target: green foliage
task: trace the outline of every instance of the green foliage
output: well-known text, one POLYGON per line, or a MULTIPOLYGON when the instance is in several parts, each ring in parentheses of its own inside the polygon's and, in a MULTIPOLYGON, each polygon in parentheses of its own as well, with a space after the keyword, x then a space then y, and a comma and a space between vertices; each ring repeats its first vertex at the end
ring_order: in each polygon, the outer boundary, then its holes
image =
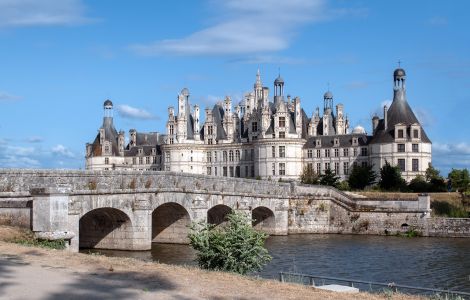
POLYGON ((215 227, 213 224, 201 223, 192 224, 190 232, 188 236, 192 247, 197 251, 197 261, 199 266, 204 269, 225 271, 243 274, 259 270, 272 259, 264 245, 267 235, 254 229, 251 225, 251 221, 244 213, 233 212, 228 215, 228 221, 226 225, 215 227))
POLYGON ((348 181, 350 187, 354 190, 362 190, 367 186, 372 185, 375 181, 377 176, 375 172, 373 170, 373 165, 363 166, 354 165, 349 176, 348 181))
POLYGON ((425 180, 423 176, 419 175, 412 179, 407 187, 413 192, 418 193, 422 193, 427 192, 430 190, 430 186, 425 180))
POLYGON ((465 218, 470 217, 469 213, 462 207, 457 206, 445 201, 432 201, 431 204, 431 208, 436 216, 441 216, 455 218, 465 218))
POLYGON ((463 194, 469 190, 470 186, 470 177, 468 169, 461 169, 463 170, 456 169, 452 169, 452 171, 448 174, 448 178, 450 181, 452 189, 452 191, 456 191, 461 193, 463 194))
POLYGON ((430 163, 429 165, 425 172, 425 178, 426 182, 431 182, 432 179, 437 179, 442 178, 440 175, 440 171, 432 166, 430 163))
POLYGON ((406 189, 406 182, 401 176, 401 172, 398 166, 391 166, 389 162, 386 161, 384 166, 380 170, 380 178, 379 185, 382 190, 389 191, 402 191, 406 189))
POLYGON ((313 169, 314 168, 310 165, 305 166, 300 177, 301 183, 306 184, 318 184, 319 182, 319 177, 313 169))
POLYGON ((350 189, 350 187, 348 181, 341 181, 337 186, 338 189, 344 191, 349 191, 350 189))
POLYGON ((61 239, 57 240, 49 241, 50 240, 29 239, 16 239, 18 240, 13 240, 14 243, 20 244, 26 246, 30 246, 46 248, 53 249, 61 250, 66 248, 65 241, 61 239))
POLYGON ((330 186, 337 187, 339 182, 339 176, 335 176, 337 175, 330 169, 326 169, 324 173, 325 174, 320 175, 320 184, 330 186))

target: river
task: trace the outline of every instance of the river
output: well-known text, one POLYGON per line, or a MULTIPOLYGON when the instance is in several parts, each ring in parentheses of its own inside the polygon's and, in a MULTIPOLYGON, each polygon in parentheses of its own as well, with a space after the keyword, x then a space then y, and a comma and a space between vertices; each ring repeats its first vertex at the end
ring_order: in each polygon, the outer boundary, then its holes
MULTIPOLYGON (((267 239, 266 246, 274 259, 256 275, 266 278, 278 278, 279 271, 286 271, 310 274, 389 283, 403 284, 423 287, 449 289, 470 292, 470 239, 432 238, 411 238, 376 236, 348 235, 323 235, 306 234, 302 235, 274 236, 267 239)), ((132 257, 145 260, 153 260, 168 264, 189 265, 194 264, 195 253, 189 245, 154 244, 151 251, 131 251, 93 250, 109 256, 119 256, 132 257)), ((91 250, 81 250, 86 253, 91 250)))

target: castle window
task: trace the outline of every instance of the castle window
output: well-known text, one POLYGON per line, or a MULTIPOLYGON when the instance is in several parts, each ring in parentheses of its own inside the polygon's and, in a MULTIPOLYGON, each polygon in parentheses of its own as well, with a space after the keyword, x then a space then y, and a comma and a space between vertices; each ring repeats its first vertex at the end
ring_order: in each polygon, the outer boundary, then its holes
POLYGON ((227 168, 225 165, 223 168, 223 176, 226 177, 227 177, 227 168))
POLYGON ((213 139, 211 138, 209 139, 208 140, 208 144, 211 145, 213 144, 213 139))
POLYGON ((109 164, 109 158, 106 157, 105 160, 105 164, 109 164))
POLYGON ((139 157, 139 164, 142 165, 143 163, 143 157, 139 157))
POLYGON ((320 140, 316 140, 316 146, 319 147, 321 146, 321 141, 320 140))
POLYGON ((335 146, 339 146, 339 141, 336 137, 334 140, 334 144, 335 146))
POLYGON ((207 167, 207 175, 211 175, 211 167, 207 167))
POLYGON ((403 129, 399 129, 398 132, 398 138, 404 138, 404 130, 403 129))
POLYGON ((155 155, 156 153, 156 148, 152 148, 152 154, 155 155))
POLYGON ((218 160, 218 154, 215 150, 214 152, 214 156, 213 154, 214 158, 214 162, 217 162, 218 160))
POLYGON ((334 157, 339 157, 339 150, 340 149, 336 148, 334 150, 334 157))
POLYGON ((358 144, 358 138, 356 137, 355 136, 352 140, 352 142, 353 146, 359 145, 358 144))
POLYGON ((169 125, 169 133, 170 135, 174 135, 174 125, 169 125))
POLYGON ((309 149, 307 152, 307 156, 308 158, 312 158, 313 156, 313 150, 309 149))
POLYGON ((330 157, 330 149, 325 149, 325 157, 330 157))
POLYGON ((153 164, 156 164, 157 162, 157 158, 155 155, 153 158, 153 164))
POLYGON ((349 155, 349 148, 344 148, 343 151, 343 155, 344 157, 348 157, 349 155))
POLYGON ((412 159, 412 171, 417 172, 419 171, 419 160, 417 159, 412 159))
POLYGON ((223 161, 226 162, 227 162, 227 151, 223 151, 223 161))
POLYGON ((279 163, 279 175, 286 175, 285 164, 286 163, 279 163))
POLYGON ((319 158, 321 157, 321 150, 316 150, 316 157, 319 158))
POLYGON ((418 129, 414 129, 413 132, 413 138, 418 139, 419 137, 419 130, 418 129))
POLYGON ((257 132, 258 130, 258 126, 257 122, 252 122, 252 132, 257 132))
POLYGON ((275 169, 276 164, 274 163, 272 163, 272 175, 275 176, 276 174, 276 167, 275 169))
POLYGON ((107 153, 109 153, 109 147, 107 144, 104 148, 104 152, 107 153))
POLYGON ((418 144, 412 144, 412 152, 416 152, 415 153, 419 152, 419 149, 418 144))
POLYGON ((279 146, 279 157, 284 158, 285 156, 285 146, 279 146))
POLYGON ((330 163, 325 163, 325 170, 330 170, 330 163))
POLYGON ((213 135, 213 126, 211 125, 209 125, 207 126, 208 130, 208 135, 213 135))
POLYGON ((230 173, 230 177, 234 177, 234 168, 235 167, 231 166, 229 168, 230 173))
POLYGON ((218 167, 214 167, 214 175, 217 176, 218 175, 217 168, 218 167))
POLYGON ((285 132, 284 131, 280 131, 279 134, 279 138, 285 138, 285 132))
POLYGON ((174 144, 174 138, 170 138, 169 140, 169 144, 174 144))
POLYGON ((313 163, 308 163, 307 166, 307 170, 312 170, 313 172, 313 163))
POLYGON ((405 144, 397 144, 397 152, 405 152, 405 144))
POLYGON ((398 159, 398 166, 400 170, 400 171, 404 172, 406 169, 406 164, 405 159, 398 159))
MULTIPOLYGON (((255 156, 254 149, 250 149, 250 159, 253 160, 255 159, 255 156)), ((252 177, 254 177, 253 175, 252 177)))
POLYGON ((276 136, 275 133, 272 133, 272 137, 274 140, 276 136))
POLYGON ((146 157, 146 164, 150 164, 150 157, 146 157))
POLYGON ((285 117, 279 117, 279 126, 280 128, 284 128, 285 126, 285 117))
POLYGON ((248 171, 249 173, 249 167, 247 166, 245 166, 245 177, 249 177, 248 171))
POLYGON ((136 157, 133 157, 132 160, 132 164, 135 165, 136 163, 136 157))
POLYGON ((276 150, 275 152, 276 147, 274 146, 272 146, 272 157, 275 158, 276 156, 276 150))
POLYGON ((239 177, 237 178, 241 177, 240 174, 241 176, 240 171, 240 166, 236 166, 235 171, 236 177, 239 177))
MULTIPOLYGON (((207 162, 212 162, 212 157, 211 152, 207 152, 207 162)), ((210 175, 209 173, 208 175, 210 175)))
POLYGON ((339 173, 339 162, 335 162, 334 165, 334 172, 337 176, 339 173))
POLYGON ((367 156, 368 154, 368 149, 364 147, 362 148, 361 149, 361 156, 367 156))
POLYGON ((193 157, 191 155, 190 159, 191 163, 193 161, 193 157))
POLYGON ((355 148, 353 150, 353 155, 355 158, 358 154, 358 150, 359 149, 355 148))
POLYGON ((138 154, 141 155, 142 155, 143 151, 140 147, 138 150, 138 154))
MULTIPOLYGON (((234 155, 233 150, 230 150, 229 153, 229 161, 232 162, 234 161, 234 155)), ((231 177, 233 177, 232 175, 231 177)))
POLYGON ((255 176, 255 170, 254 166, 251 166, 251 177, 254 178, 255 176))
POLYGON ((240 161, 240 152, 241 151, 237 150, 235 152, 235 157, 236 161, 240 161))
POLYGON ((364 161, 364 162, 361 163, 361 166, 364 167, 362 168, 367 167, 368 163, 364 161))
POLYGON ((170 162, 170 152, 165 152, 165 162, 170 162))
POLYGON ((321 163, 317 163, 316 166, 316 172, 317 174, 321 174, 321 163))
POLYGON ((343 165, 343 173, 344 175, 348 175, 349 173, 349 162, 344 162, 343 165))

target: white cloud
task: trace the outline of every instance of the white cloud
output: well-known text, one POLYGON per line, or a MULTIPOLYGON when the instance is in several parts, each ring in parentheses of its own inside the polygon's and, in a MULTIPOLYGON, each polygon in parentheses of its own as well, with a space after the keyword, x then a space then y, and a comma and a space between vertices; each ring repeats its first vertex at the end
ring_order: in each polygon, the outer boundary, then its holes
POLYGON ((67 25, 83 23, 89 21, 84 15, 85 8, 81 1, 82 0, 0 0, 0 27, 19 27, 53 25, 67 25))
POLYGON ((122 105, 118 105, 117 107, 117 111, 120 116, 124 118, 133 119, 141 119, 145 120, 158 119, 158 117, 143 109, 137 108, 124 104, 122 105))
POLYGON ((59 144, 51 148, 51 153, 57 156, 60 156, 68 158, 74 158, 75 156, 75 154, 66 147, 60 144, 59 144))
POLYGON ((433 165, 434 165, 443 171, 442 175, 447 175, 448 172, 453 168, 461 169, 466 168, 470 169, 470 144, 464 142, 454 143, 442 143, 436 142, 432 144, 433 165))
POLYGON ((294 0, 286 1, 264 0, 228 0, 226 1, 211 1, 212 6, 216 8, 216 15, 220 17, 213 25, 193 33, 183 38, 162 40, 147 44, 132 45, 131 49, 142 55, 158 55, 162 54, 179 55, 212 55, 249 54, 278 51, 288 48, 299 26, 308 23, 322 21, 334 16, 343 15, 345 11, 333 11, 327 9, 326 0, 294 0))
POLYGON ((417 117, 422 126, 426 127, 431 126, 435 124, 436 120, 432 114, 426 109, 422 108, 417 108, 413 111, 416 113, 416 117, 417 117))
POLYGON ((21 99, 21 97, 14 95, 11 94, 6 92, 0 91, 0 102, 7 101, 16 101, 21 99))
POLYGON ((26 140, 27 142, 32 143, 39 143, 43 141, 43 138, 39 136, 32 136, 27 139, 26 140))

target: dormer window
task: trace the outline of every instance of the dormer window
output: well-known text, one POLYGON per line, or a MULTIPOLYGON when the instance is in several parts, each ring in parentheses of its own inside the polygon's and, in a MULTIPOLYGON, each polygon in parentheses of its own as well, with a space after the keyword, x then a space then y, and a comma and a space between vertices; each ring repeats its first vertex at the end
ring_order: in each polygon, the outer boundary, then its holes
POLYGON ((339 140, 340 139, 336 138, 334 140, 334 146, 339 146, 339 140))
POLYGON ((141 155, 142 155, 143 151, 143 149, 139 148, 138 150, 138 154, 141 155))
POLYGON ((252 122, 252 132, 257 132, 258 130, 258 126, 257 122, 252 122))
POLYGON ((286 132, 283 131, 279 132, 279 138, 285 138, 285 133, 286 132))
POLYGON ((357 146, 358 144, 358 138, 357 137, 353 137, 352 142, 353 146, 357 146))
POLYGON ((285 117, 279 117, 279 128, 284 128, 285 126, 285 117))
POLYGON ((156 148, 152 148, 152 154, 155 155, 156 153, 156 148))
POLYGON ((321 147, 321 140, 316 140, 316 145, 317 147, 321 147))
POLYGON ((404 130, 402 129, 398 129, 397 133, 397 137, 400 138, 404 138, 404 130))

